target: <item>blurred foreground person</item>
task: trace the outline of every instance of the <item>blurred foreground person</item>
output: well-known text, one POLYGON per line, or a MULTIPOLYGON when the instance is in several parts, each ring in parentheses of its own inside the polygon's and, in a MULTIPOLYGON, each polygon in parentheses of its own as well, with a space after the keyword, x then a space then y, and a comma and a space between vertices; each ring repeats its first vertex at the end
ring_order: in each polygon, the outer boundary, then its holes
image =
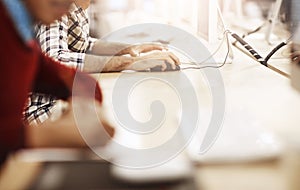
MULTIPOLYGON (((85 74, 66 67, 46 56, 42 53, 32 31, 33 27, 33 22, 40 22, 49 24, 55 20, 61 18, 69 10, 72 0, 1 0, 0 3, 0 40, 2 44, 0 48, 0 62, 1 66, 0 73, 1 78, 0 83, 1 92, 0 97, 0 164, 4 162, 8 154, 21 148, 30 147, 82 147, 86 146, 85 140, 81 136, 76 126, 76 123, 72 111, 72 106, 83 107, 83 118, 87 115, 93 113, 91 108, 83 105, 93 105, 96 100, 96 111, 101 112, 100 104, 102 101, 102 96, 100 88, 95 80, 85 74), (60 126, 55 125, 57 121, 45 123, 46 127, 24 127, 22 120, 22 113, 29 91, 51 94, 61 99, 70 100, 73 93, 73 104, 70 103, 69 109, 65 113, 59 120, 60 126), (72 85, 76 77, 76 86, 72 85)), ((102 120, 98 122, 94 120, 86 123, 89 128, 86 135, 92 138, 94 134, 101 135, 104 137, 94 142, 98 145, 104 145, 114 133, 114 129, 112 128, 102 120)))

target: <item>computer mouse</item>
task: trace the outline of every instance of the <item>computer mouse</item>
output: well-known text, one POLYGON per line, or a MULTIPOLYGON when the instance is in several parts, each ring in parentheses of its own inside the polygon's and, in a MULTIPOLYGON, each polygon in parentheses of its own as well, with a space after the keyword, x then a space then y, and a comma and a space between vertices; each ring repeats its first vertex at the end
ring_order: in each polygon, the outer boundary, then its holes
POLYGON ((167 67, 164 71, 162 70, 162 66, 156 66, 152 68, 150 68, 150 72, 158 72, 172 71, 176 71, 180 70, 180 66, 178 65, 177 64, 175 69, 173 69, 171 64, 169 63, 165 63, 167 67))

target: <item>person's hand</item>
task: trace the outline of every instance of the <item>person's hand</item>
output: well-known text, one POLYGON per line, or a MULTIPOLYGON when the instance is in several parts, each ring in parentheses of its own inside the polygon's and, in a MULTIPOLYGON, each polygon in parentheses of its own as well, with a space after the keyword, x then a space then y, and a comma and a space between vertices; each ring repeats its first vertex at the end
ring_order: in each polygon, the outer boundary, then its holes
POLYGON ((161 66, 163 72, 164 71, 167 69, 167 64, 170 64, 173 70, 174 69, 175 70, 177 65, 181 64, 178 58, 178 57, 171 52, 153 52, 155 53, 151 53, 144 56, 134 57, 134 62, 125 69, 136 70, 145 70, 159 66, 161 66))
POLYGON ((138 56, 142 53, 146 53, 151 51, 158 50, 160 51, 167 50, 167 47, 161 44, 143 44, 139 45, 134 45, 124 49, 115 55, 124 55, 129 54, 133 57, 137 57, 138 56))
MULTIPOLYGON (((146 54, 142 56, 133 57, 129 56, 117 56, 111 57, 90 55, 88 53, 85 57, 84 70, 86 72, 108 72, 128 70, 132 70, 141 71, 150 69, 159 66, 161 66, 162 71, 165 71, 168 66, 166 65, 169 64, 175 71, 176 67, 180 62, 176 55, 171 52, 156 51, 146 54)), ((80 93, 85 92, 91 92, 85 90, 85 86, 82 86, 79 91, 80 93)))

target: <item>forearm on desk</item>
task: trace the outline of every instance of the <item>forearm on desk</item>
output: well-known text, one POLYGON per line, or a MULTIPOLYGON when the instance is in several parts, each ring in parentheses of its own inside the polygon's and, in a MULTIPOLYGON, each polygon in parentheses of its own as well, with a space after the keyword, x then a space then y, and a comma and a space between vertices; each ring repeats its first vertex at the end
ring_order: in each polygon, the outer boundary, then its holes
POLYGON ((129 44, 113 42, 107 42, 103 40, 97 40, 94 44, 92 48, 91 49, 90 53, 94 55, 118 55, 122 54, 122 51, 131 46, 129 44))
POLYGON ((84 63, 83 70, 85 72, 93 73, 98 72, 106 72, 117 71, 121 71, 125 69, 134 62, 134 58, 130 57, 120 56, 113 56, 115 57, 109 56, 99 56, 86 54, 84 63))

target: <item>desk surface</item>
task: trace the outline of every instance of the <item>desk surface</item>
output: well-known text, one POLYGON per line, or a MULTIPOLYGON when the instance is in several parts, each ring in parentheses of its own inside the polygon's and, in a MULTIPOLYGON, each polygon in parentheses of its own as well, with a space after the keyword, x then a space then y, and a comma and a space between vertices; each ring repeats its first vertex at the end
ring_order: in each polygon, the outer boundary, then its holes
MULTIPOLYGON (((231 110, 243 111, 249 113, 266 128, 284 138, 296 138, 300 135, 300 131, 299 127, 300 119, 298 115, 300 107, 300 95, 291 87, 289 79, 259 64, 247 56, 234 49, 235 58, 233 64, 228 64, 220 69, 224 81, 226 93, 226 110, 233 111, 231 110)), ((206 190, 229 189, 250 189, 248 190, 271 189, 282 190, 286 189, 286 181, 283 168, 280 159, 263 162, 257 162, 249 164, 225 164, 207 165, 203 164, 199 165, 196 176, 199 186, 206 190)), ((199 104, 202 109, 211 109, 211 96, 209 86, 199 71, 191 70, 181 71, 191 79, 198 96, 199 104)), ((111 97, 114 81, 123 74, 114 74, 101 74, 100 80, 103 88, 105 97, 111 97)), ((148 84, 136 90, 140 93, 149 93, 157 91, 157 86, 152 86, 148 84)), ((176 102, 175 97, 167 96, 166 101, 176 102)), ((110 99, 106 99, 104 104, 109 107, 112 103, 110 99)), ((161 75, 177 76, 179 73, 167 73, 161 75)), ((201 124, 207 124, 208 120, 203 119, 201 124)), ((158 74, 147 73, 148 76, 155 76, 158 74)), ((237 117, 243 113, 236 113, 237 117)))
MULTIPOLYGON (((234 49, 235 57, 233 64, 229 64, 220 69, 224 81, 226 93, 226 110, 236 109, 243 110, 253 114, 265 127, 281 135, 292 137, 299 136, 300 132, 298 128, 300 122, 300 118, 298 115, 300 107, 300 95, 290 87, 290 80, 260 65, 248 57, 243 55, 234 49)), ((284 170, 279 161, 274 161, 258 162, 247 164, 230 164, 208 165, 202 164, 197 166, 196 178, 199 186, 204 190, 235 189, 257 190, 266 189, 282 190, 286 189, 286 181, 284 177, 284 170)), ((172 89, 167 90, 163 87, 165 84, 154 81, 154 83, 147 83, 136 86, 136 91, 132 92, 131 96, 136 98, 129 100, 130 105, 136 108, 130 111, 142 120, 149 118, 149 113, 141 112, 143 108, 141 103, 148 102, 147 107, 155 97, 165 97, 166 105, 173 105, 166 111, 177 110, 180 103, 176 99, 177 97, 175 92, 170 93, 172 89), (141 98, 142 93, 148 95, 141 98), (159 94, 154 92, 161 92, 159 94)), ((16 166, 10 164, 8 168, 2 172, 2 176, 6 176, 0 184, 0 186, 15 179, 15 174, 18 174, 20 180, 14 184, 18 187, 22 187, 26 184, 23 180, 30 180, 29 174, 35 175, 39 168, 38 164, 23 164, 16 166), (26 178, 21 176, 27 176, 26 178)), ((209 88, 203 77, 199 71, 186 70, 182 74, 189 76, 196 91, 199 98, 199 103, 203 109, 209 109, 212 103, 209 88)), ((104 106, 108 108, 112 106, 112 95, 116 80, 123 74, 117 73, 111 73, 109 74, 101 74, 99 79, 104 93, 104 106)), ((147 76, 156 76, 161 75, 173 77, 180 75, 179 73, 174 72, 170 73, 159 73, 157 74, 147 73, 147 76)), ((147 141, 146 146, 154 146, 153 142, 147 141)), ((134 74, 128 77, 143 74, 134 74)), ((129 143, 129 146, 136 146, 129 143)), ((181 84, 183 88, 185 84, 181 84)))

